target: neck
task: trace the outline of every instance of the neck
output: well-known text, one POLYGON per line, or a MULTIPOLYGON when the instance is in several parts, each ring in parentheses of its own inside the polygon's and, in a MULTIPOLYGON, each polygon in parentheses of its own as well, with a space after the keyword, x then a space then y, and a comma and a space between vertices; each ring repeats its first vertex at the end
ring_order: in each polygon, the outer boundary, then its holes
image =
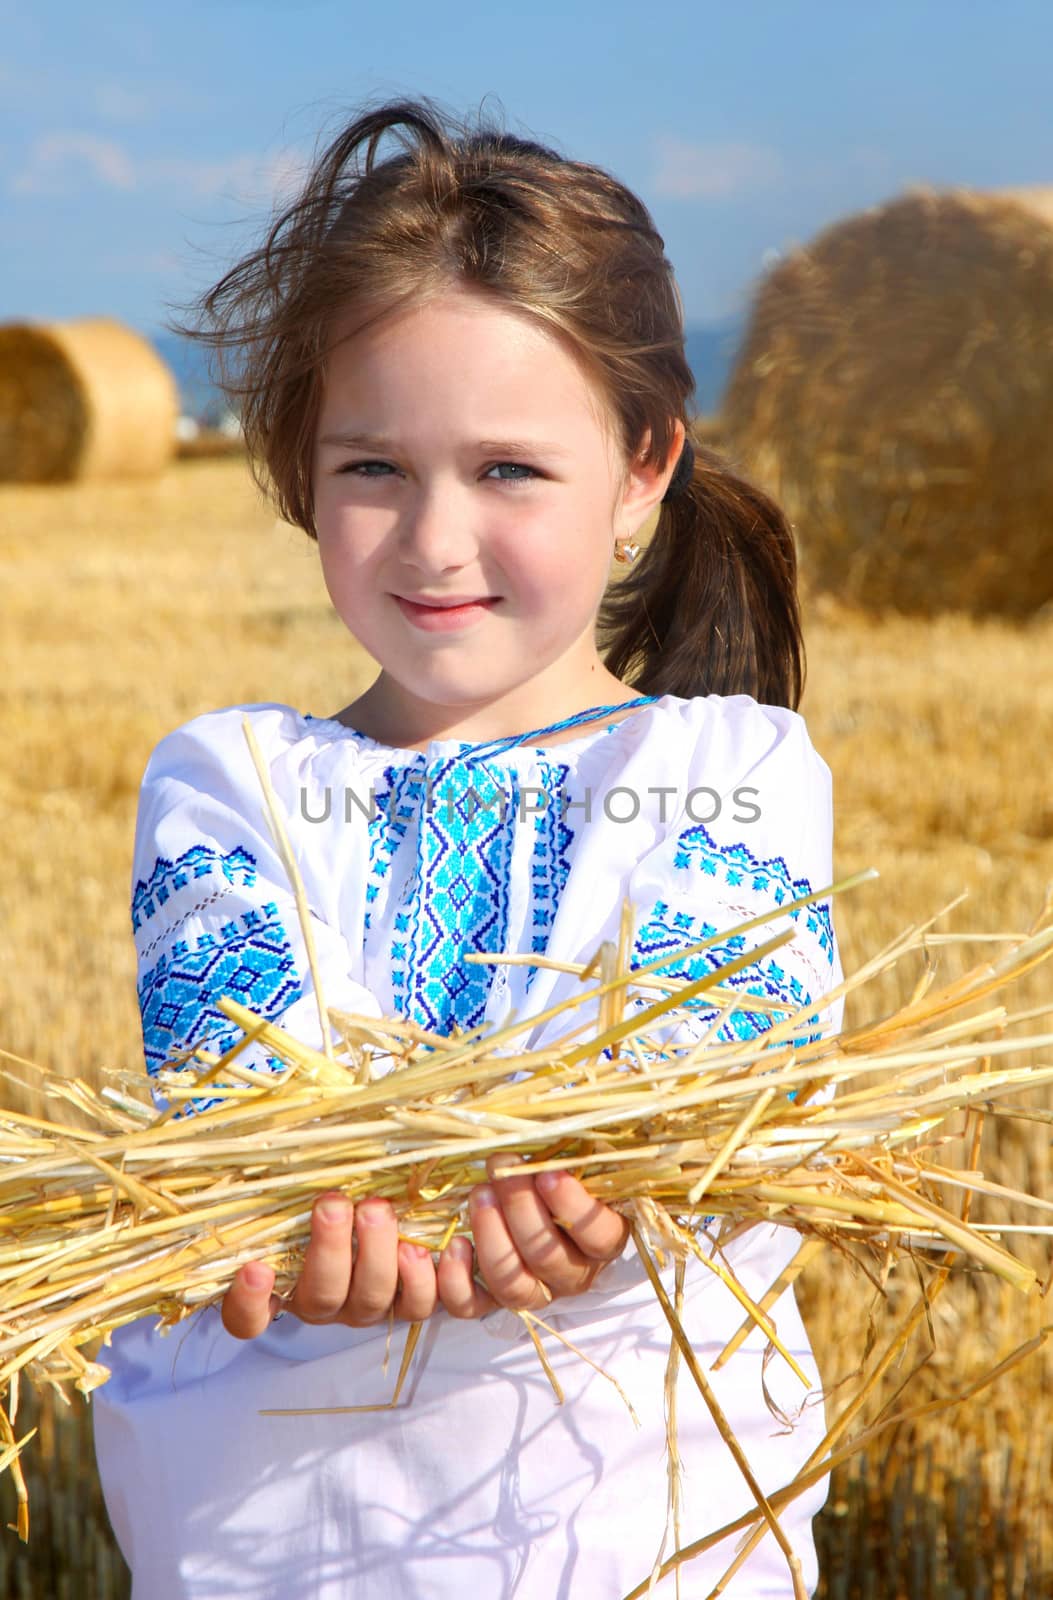
MULTIPOLYGON (((508 738, 559 722, 599 706, 619 706, 639 698, 639 692, 603 670, 594 678, 561 696, 543 700, 537 694, 508 696, 482 704, 446 705, 417 701, 394 706, 380 691, 384 674, 361 696, 338 713, 336 719, 379 742, 398 748, 423 750, 434 740, 461 740, 478 743, 508 738)), ((576 727, 567 737, 578 736, 576 727)))

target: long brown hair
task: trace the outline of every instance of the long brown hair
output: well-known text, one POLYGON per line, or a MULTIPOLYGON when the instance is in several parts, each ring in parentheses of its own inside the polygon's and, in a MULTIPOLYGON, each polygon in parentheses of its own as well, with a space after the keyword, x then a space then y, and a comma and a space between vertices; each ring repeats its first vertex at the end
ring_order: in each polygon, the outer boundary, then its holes
MULTIPOLYGON (((666 463, 678 417, 692 433, 686 407, 696 385, 685 356, 682 303, 664 244, 644 203, 603 168, 565 158, 545 145, 509 134, 481 118, 474 129, 424 97, 383 103, 355 118, 317 155, 299 196, 273 220, 265 239, 194 303, 195 320, 172 325, 214 348, 219 384, 239 405, 253 474, 283 517, 315 538, 311 464, 333 316, 352 314, 354 333, 396 310, 458 287, 533 317, 578 358, 616 431, 622 462, 666 463), (378 163, 377 146, 387 131, 399 130, 401 151, 378 163)), ((803 689, 804 667, 793 530, 775 502, 731 469, 718 453, 696 442, 694 474, 684 493, 662 504, 653 536, 629 573, 607 589, 599 610, 597 642, 609 671, 646 695, 744 694, 796 710, 803 689)))

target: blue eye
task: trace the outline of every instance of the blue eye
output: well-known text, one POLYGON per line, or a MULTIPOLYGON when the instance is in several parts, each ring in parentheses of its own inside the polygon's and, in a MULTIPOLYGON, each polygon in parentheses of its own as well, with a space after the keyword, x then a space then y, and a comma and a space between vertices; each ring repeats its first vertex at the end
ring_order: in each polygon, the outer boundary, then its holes
POLYGON ((361 463, 346 465, 338 469, 342 473, 364 473, 365 467, 378 466, 385 466, 388 464, 378 461, 369 461, 361 463))
MULTIPOLYGON (((517 462, 500 462, 494 464, 494 468, 499 467, 508 466, 513 468, 518 471, 523 471, 529 473, 532 478, 538 476, 534 469, 523 463, 517 462)), ((530 479, 518 479, 515 478, 499 480, 507 483, 524 482, 530 481, 530 479)))
MULTIPOLYGON (((530 478, 514 478, 495 480, 511 484, 528 482, 539 475, 535 469, 520 462, 498 462, 486 470, 492 471, 499 467, 511 467, 516 471, 530 474, 530 478)), ((390 468, 392 464, 377 460, 370 460, 364 462, 346 465, 340 468, 339 472, 343 474, 361 475, 368 478, 375 475, 364 470, 371 467, 390 468)))

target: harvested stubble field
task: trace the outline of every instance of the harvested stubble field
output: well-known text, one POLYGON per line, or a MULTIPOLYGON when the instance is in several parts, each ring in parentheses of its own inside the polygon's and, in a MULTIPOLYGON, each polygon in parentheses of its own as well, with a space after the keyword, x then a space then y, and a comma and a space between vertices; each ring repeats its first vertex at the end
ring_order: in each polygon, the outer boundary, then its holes
MULTIPOLYGON (((91 1080, 102 1064, 132 1063, 140 1052, 128 891, 137 788, 151 747, 165 732, 199 711, 237 702, 275 699, 327 716, 357 695, 376 671, 332 613, 311 542, 273 519, 238 460, 181 462, 151 485, 0 489, 0 571, 3 587, 0 796, 6 827, 0 874, 0 1046, 91 1080)), ((851 973, 909 924, 926 920, 964 888, 969 897, 938 924, 938 932, 1023 932, 1036 915, 1053 871, 1053 618, 1026 625, 872 617, 804 597, 809 676, 801 711, 835 778, 835 880, 874 865, 882 877, 837 898, 834 914, 846 973, 851 973)), ((821 1600, 1040 1600, 1053 1595, 1053 1420, 1048 1403, 1053 1354, 1045 1347, 963 1403, 886 1433, 852 1465, 839 1469, 817 1527, 822 1563, 821 1600)), ((9 1531, 0 1544, 0 1594, 108 1600, 128 1593, 127 1573, 110 1537, 95 1479, 87 1402, 77 1396, 71 1413, 23 1391, 19 1430, 41 1424, 25 1463, 35 1523, 28 1548, 9 1531)), ((915 1340, 887 1378, 885 1401, 921 1359, 903 1403, 952 1397, 1051 1320, 1048 1306, 977 1273, 962 1273, 934 1308, 931 1333, 915 1340)), ((863 1272, 829 1253, 806 1270, 797 1292, 829 1391, 862 1360, 871 1313, 878 1341, 917 1294, 918 1281, 897 1273, 886 1286, 887 1303, 863 1272)), ((987 1118, 980 1163, 989 1179, 1050 1196, 1050 1117, 1024 1122, 987 1118)), ((918 959, 848 997, 845 1026, 905 1002, 922 969, 918 959)), ((1049 971, 1045 964, 1005 995, 1011 1009, 1050 1004, 1032 1029, 1053 1027, 1049 971)), ((985 951, 978 945, 939 948, 940 978, 951 978, 985 951)), ((1010 1245, 1043 1274, 1049 1256, 1035 1239, 1010 1245)), ((5 1524, 15 1517, 13 1482, 0 1482, 5 1524)), ((20 1110, 42 1111, 34 1095, 4 1090, 20 1110)), ((1044 1111, 1035 1092, 1018 1103, 1044 1111)), ((972 1220, 992 1215, 980 1201, 972 1220)))

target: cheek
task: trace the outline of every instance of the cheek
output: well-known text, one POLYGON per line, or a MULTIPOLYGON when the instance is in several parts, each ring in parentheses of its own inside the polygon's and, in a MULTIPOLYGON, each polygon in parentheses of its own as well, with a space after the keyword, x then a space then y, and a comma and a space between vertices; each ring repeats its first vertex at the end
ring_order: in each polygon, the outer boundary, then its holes
POLYGON ((343 613, 355 608, 357 601, 363 598, 368 591, 364 568, 364 553, 358 540, 350 538, 319 521, 316 525, 318 529, 318 553, 324 581, 331 599, 343 613))
POLYGON ((337 579, 350 573, 361 573, 374 562, 384 540, 383 531, 371 517, 360 509, 350 510, 334 498, 329 504, 321 497, 315 502, 315 521, 320 559, 325 573, 337 579))
POLYGON ((608 582, 611 552, 603 541, 587 535, 576 536, 572 529, 557 541, 547 537, 534 543, 520 542, 516 561, 523 588, 556 609, 565 612, 576 612, 593 604, 608 582))
POLYGON ((606 569, 606 558, 600 563, 587 541, 576 538, 573 531, 556 533, 551 526, 540 526, 535 529, 521 529, 491 544, 492 554, 503 570, 513 578, 520 593, 550 603, 561 597, 567 605, 574 606, 574 597, 593 586, 596 573, 602 564, 606 569))

